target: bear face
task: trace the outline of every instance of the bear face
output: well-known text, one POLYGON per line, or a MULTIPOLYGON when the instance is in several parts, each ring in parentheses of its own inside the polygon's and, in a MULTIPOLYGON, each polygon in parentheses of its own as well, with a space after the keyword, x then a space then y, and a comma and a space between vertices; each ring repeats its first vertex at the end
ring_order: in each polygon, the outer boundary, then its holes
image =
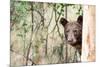
MULTIPOLYGON (((65 18, 61 18, 60 21, 60 22, 63 26, 64 27, 64 31, 66 42, 66 43, 71 45, 75 47, 80 46, 78 49, 81 49, 82 43, 82 27, 83 17, 81 16, 80 15, 77 19, 77 21, 71 22, 67 21, 65 18)), ((76 49, 77 49, 77 48, 76 47, 76 49)))

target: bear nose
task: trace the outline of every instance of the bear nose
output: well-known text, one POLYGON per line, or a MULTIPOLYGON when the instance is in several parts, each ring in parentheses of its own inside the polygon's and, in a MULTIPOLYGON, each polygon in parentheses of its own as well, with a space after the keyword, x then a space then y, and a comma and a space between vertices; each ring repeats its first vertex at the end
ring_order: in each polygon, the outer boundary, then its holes
POLYGON ((68 39, 68 42, 71 42, 69 43, 73 42, 73 39, 68 39))

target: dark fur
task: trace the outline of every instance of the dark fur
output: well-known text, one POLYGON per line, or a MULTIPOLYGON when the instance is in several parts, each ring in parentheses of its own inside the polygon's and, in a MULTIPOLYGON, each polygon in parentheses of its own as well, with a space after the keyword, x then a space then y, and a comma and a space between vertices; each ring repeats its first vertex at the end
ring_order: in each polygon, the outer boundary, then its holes
POLYGON ((77 48, 80 54, 81 54, 82 40, 82 26, 83 18, 84 17, 80 16, 76 19, 78 20, 74 22, 70 22, 65 19, 66 18, 62 18, 61 17, 60 22, 63 26, 64 28, 64 32, 67 44, 69 44, 76 48, 76 50, 77 48))

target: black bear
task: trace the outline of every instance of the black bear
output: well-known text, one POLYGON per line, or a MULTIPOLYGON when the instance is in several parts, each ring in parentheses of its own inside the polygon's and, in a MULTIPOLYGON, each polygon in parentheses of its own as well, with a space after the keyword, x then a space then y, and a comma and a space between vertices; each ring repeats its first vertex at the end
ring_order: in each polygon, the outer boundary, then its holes
POLYGON ((67 44, 69 44, 76 48, 79 52, 81 56, 82 41, 82 27, 83 17, 81 16, 79 16, 76 21, 72 22, 70 22, 64 18, 61 18, 60 21, 61 25, 62 24, 64 28, 64 32, 67 44))

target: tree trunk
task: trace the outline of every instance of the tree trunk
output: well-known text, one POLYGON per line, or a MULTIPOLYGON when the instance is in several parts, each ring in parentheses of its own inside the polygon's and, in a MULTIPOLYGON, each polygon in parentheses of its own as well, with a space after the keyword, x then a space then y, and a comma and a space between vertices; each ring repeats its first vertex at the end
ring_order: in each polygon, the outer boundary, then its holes
POLYGON ((81 60, 82 62, 95 61, 95 6, 88 5, 90 6, 84 6, 83 8, 84 12, 83 10, 84 13, 83 18, 83 34, 82 39, 83 37, 82 42, 82 53, 81 60))

